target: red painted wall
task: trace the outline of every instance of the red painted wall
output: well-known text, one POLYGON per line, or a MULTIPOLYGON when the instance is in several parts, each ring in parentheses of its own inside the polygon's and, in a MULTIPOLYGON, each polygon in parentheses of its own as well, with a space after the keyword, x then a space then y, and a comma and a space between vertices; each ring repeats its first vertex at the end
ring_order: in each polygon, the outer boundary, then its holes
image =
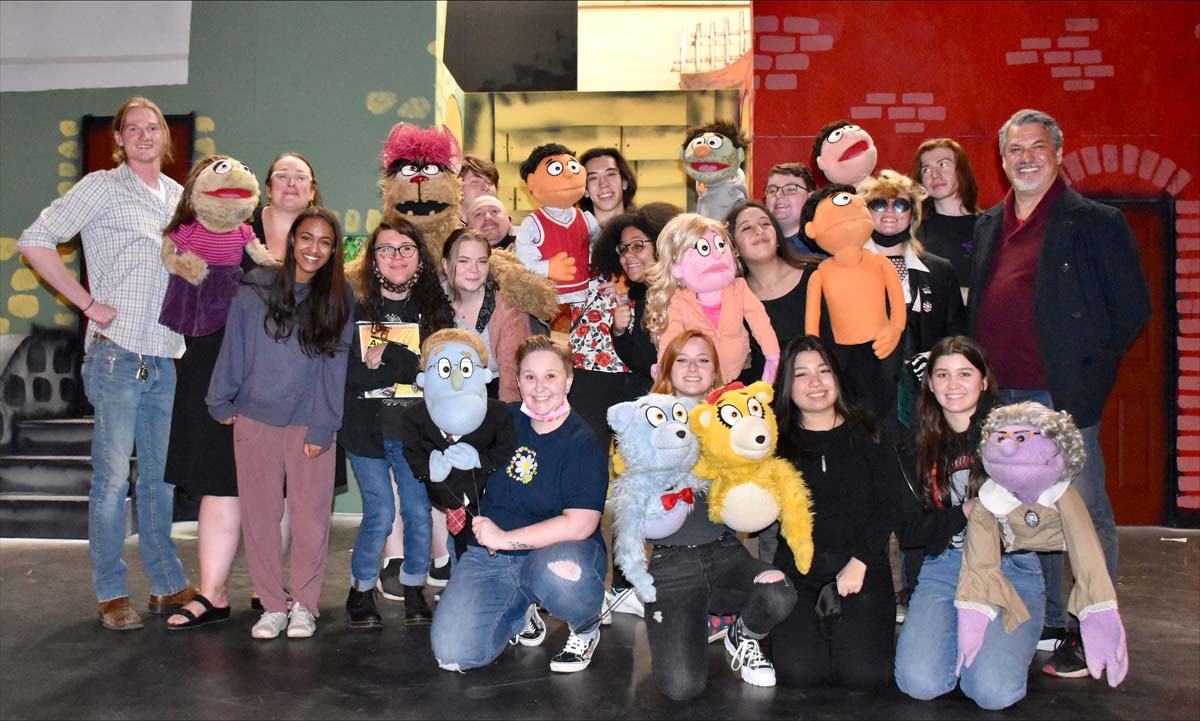
POLYGON ((1176 306, 1179 313, 1178 401, 1180 509, 1200 510, 1200 2, 776 2, 753 2, 755 37, 752 188, 763 188, 767 171, 774 163, 810 159, 813 135, 825 123, 845 116, 871 132, 879 149, 878 169, 891 167, 907 174, 915 148, 924 138, 948 136, 957 139, 968 152, 981 188, 981 206, 995 205, 1008 189, 998 157, 997 132, 1004 120, 1021 107, 1035 107, 1054 115, 1065 132, 1064 167, 1068 180, 1084 194, 1174 195, 1177 215, 1176 306))

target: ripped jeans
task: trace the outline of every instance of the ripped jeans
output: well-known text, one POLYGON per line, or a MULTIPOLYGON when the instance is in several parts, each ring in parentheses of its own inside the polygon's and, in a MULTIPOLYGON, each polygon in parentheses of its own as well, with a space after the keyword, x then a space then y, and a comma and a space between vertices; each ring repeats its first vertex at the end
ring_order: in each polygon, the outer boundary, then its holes
POLYGON ((504 553, 491 557, 484 548, 472 545, 458 561, 437 607, 431 631, 432 648, 439 665, 450 670, 465 670, 489 664, 499 656, 510 640, 523 629, 527 608, 537 602, 550 614, 565 621, 576 631, 587 634, 597 626, 604 592, 604 580, 607 569, 607 551, 602 539, 590 538, 582 541, 565 541, 521 555, 504 553))
POLYGON ((646 604, 644 615, 650 649, 653 680, 660 692, 677 701, 698 696, 706 687, 708 667, 707 654, 708 614, 739 614, 750 637, 761 638, 788 617, 796 601, 796 590, 786 578, 777 582, 755 583, 757 576, 777 568, 751 556, 737 537, 731 534, 713 542, 696 546, 655 545, 648 569, 654 578, 657 601, 646 604))

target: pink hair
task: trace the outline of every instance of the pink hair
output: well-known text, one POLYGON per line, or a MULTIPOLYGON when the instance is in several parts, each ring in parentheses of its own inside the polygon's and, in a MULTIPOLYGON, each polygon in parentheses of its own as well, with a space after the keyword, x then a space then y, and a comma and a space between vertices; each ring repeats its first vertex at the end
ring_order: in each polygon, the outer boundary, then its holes
POLYGON ((390 132, 380 156, 381 170, 385 175, 389 173, 389 168, 398 160, 411 161, 416 164, 435 164, 457 175, 462 159, 461 147, 451 131, 445 125, 440 129, 424 128, 400 122, 390 132))

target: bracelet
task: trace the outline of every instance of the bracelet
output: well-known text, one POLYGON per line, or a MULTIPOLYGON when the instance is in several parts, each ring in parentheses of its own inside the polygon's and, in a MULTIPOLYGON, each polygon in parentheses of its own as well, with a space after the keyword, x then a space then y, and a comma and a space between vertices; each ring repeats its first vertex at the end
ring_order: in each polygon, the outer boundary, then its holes
POLYGON ((84 307, 81 312, 86 313, 86 311, 95 303, 95 299, 93 296, 92 299, 88 306, 84 307))

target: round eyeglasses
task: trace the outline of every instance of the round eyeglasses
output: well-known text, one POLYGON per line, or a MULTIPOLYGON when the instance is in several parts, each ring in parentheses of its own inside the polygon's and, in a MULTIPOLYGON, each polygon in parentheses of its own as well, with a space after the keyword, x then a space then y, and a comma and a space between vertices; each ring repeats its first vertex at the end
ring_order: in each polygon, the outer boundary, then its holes
POLYGON ((379 245, 374 248, 374 253, 379 257, 386 259, 390 259, 396 256, 407 259, 411 258, 417 253, 418 249, 416 245, 405 245, 399 246, 383 245, 379 245))

